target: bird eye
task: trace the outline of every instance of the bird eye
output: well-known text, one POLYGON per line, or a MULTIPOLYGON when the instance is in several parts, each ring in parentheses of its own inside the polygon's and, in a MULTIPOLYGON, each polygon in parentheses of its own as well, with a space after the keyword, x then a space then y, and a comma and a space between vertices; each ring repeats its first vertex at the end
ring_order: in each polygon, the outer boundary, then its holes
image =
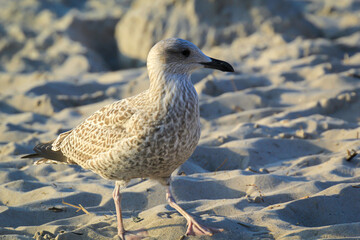
POLYGON ((186 49, 181 52, 183 56, 188 57, 190 54, 190 50, 188 49, 186 49))

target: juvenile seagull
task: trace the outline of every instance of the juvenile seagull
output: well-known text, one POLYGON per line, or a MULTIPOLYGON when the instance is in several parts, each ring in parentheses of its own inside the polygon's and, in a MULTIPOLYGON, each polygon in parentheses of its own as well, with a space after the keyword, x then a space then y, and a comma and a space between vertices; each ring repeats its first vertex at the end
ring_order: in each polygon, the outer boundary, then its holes
POLYGON ((120 100, 102 108, 72 130, 62 133, 53 141, 35 146, 33 154, 27 155, 22 158, 33 158, 42 157, 34 164, 49 163, 60 163, 75 164, 92 171, 106 179, 116 181, 113 196, 116 208, 118 233, 121 239, 141 239, 144 232, 135 234, 125 231, 123 224, 121 209, 121 196, 120 191, 132 178, 148 178, 157 180, 167 187, 166 198, 170 206, 176 209, 180 214, 186 218, 188 227, 185 235, 210 235, 223 230, 203 226, 177 204, 172 196, 170 185, 170 176, 172 172, 189 158, 197 146, 200 136, 200 129, 198 96, 190 80, 190 76, 193 71, 200 68, 211 68, 229 72, 235 71, 231 65, 225 62, 211 58, 202 53, 200 49, 190 42, 182 39, 170 38, 159 42, 150 50, 147 60, 147 66, 150 83, 149 89, 135 96, 120 100))

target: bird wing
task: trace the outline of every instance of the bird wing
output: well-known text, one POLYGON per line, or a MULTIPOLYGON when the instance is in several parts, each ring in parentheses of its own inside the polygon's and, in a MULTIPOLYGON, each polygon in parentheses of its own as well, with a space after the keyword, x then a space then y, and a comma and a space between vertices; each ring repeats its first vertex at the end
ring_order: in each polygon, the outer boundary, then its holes
POLYGON ((108 151, 113 148, 114 144, 122 139, 126 138, 129 132, 126 122, 139 110, 134 108, 133 99, 129 98, 115 102, 100 109, 75 128, 67 132, 60 134, 57 139, 52 143, 52 151, 60 151, 67 159, 67 163, 82 165, 87 161, 94 158, 100 154, 108 151))

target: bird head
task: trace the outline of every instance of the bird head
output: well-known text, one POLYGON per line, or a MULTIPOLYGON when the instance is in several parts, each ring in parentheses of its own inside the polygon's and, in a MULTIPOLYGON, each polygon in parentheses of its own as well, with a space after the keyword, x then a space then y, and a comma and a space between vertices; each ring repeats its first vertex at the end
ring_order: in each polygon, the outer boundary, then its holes
POLYGON ((147 65, 149 72, 156 71, 161 71, 165 73, 174 74, 180 74, 189 75, 195 70, 201 68, 209 68, 227 72, 234 72, 233 67, 229 63, 206 56, 198 47, 189 41, 177 38, 169 38, 171 39, 166 39, 159 42, 153 46, 148 55, 147 61, 147 65))

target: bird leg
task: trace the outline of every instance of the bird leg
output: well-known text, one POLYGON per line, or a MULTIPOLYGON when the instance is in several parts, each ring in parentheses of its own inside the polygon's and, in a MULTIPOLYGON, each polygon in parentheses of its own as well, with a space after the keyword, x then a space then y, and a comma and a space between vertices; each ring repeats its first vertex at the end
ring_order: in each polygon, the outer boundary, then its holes
POLYGON ((125 234, 125 230, 123 224, 122 214, 121 207, 121 201, 120 186, 117 184, 115 184, 115 187, 113 193, 113 197, 115 205, 116 213, 117 217, 118 231, 118 235, 121 237, 119 238, 125 239, 124 234, 125 234))
POLYGON ((189 214, 176 203, 172 195, 169 183, 168 186, 166 194, 166 198, 170 206, 177 210, 187 221, 187 225, 188 225, 185 235, 191 235, 196 236, 203 235, 207 235, 211 236, 216 233, 221 232, 225 229, 222 229, 206 227, 200 224, 189 214))
POLYGON ((140 240, 147 236, 147 232, 146 231, 142 231, 130 232, 125 230, 124 228, 122 216, 121 205, 121 200, 120 185, 116 183, 115 186, 113 193, 113 198, 115 205, 117 220, 118 236, 119 236, 121 240, 140 240))

